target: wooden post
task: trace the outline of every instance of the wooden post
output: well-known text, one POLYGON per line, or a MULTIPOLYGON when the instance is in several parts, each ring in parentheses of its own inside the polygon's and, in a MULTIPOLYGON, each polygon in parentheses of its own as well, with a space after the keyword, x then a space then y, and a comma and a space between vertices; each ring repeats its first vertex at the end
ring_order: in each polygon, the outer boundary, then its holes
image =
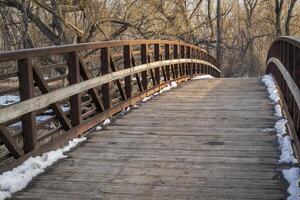
MULTIPOLYGON (((170 45, 169 44, 165 44, 165 60, 170 60, 170 45)), ((166 74, 166 79, 169 80, 170 80, 170 67, 168 64, 165 68, 166 74)))
MULTIPOLYGON (((104 75, 110 73, 110 63, 109 52, 107 47, 103 48, 101 48, 101 67, 102 75, 104 75)), ((102 85, 102 91, 103 105, 105 109, 107 109, 111 108, 111 95, 110 91, 111 83, 107 83, 102 85)))
MULTIPOLYGON (((131 64, 131 46, 129 45, 125 45, 123 48, 124 65, 124 69, 130 68, 132 67, 131 64)), ((129 75, 124 78, 125 84, 125 94, 127 98, 130 98, 132 95, 132 89, 131 80, 131 76, 129 75)))
MULTIPOLYGON (((147 63, 147 44, 141 44, 141 64, 143 64, 147 63)), ((147 90, 148 86, 148 81, 147 72, 146 70, 141 73, 142 75, 142 85, 144 90, 147 90)))
MULTIPOLYGON (((155 61, 159 61, 160 59, 160 44, 155 44, 154 47, 154 59, 155 61)), ((160 84, 160 68, 158 67, 156 68, 155 69, 155 76, 156 84, 160 84)))
MULTIPOLYGON (((68 55, 67 63, 69 71, 69 84, 71 85, 76 84, 80 82, 80 71, 78 53, 76 52, 70 52, 68 55)), ((82 119, 81 116, 81 97, 80 93, 70 97, 70 113, 71 123, 73 127, 79 125, 80 125, 82 119)))
MULTIPOLYGON (((27 58, 27 59, 18 60, 18 66, 19 86, 20 100, 23 101, 34 97, 34 93, 33 72, 32 60, 31 58, 27 58)), ((26 154, 27 153, 33 150, 37 147, 38 143, 37 140, 35 112, 31 112, 22 116, 22 128, 23 144, 24 142, 23 149, 26 154)))

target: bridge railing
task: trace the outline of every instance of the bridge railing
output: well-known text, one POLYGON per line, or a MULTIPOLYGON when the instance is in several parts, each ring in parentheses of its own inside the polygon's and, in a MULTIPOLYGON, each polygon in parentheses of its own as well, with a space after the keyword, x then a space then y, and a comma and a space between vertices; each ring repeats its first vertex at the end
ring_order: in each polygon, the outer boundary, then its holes
POLYGON ((1 86, 0 93, 0 163, 5 163, 2 171, 12 167, 30 156, 37 155, 61 146, 71 139, 91 129, 104 120, 117 114, 127 107, 133 105, 150 95, 165 87, 172 81, 181 82, 190 79, 193 75, 204 74, 209 74, 216 77, 220 76, 219 64, 210 54, 196 46, 176 41, 152 40, 129 40, 127 41, 117 41, 48 47, 0 53, 0 61, 1 69, 0 82, 1 86))
POLYGON ((273 75, 281 92, 282 99, 284 99, 284 106, 290 126, 291 130, 292 139, 297 151, 298 157, 300 154, 300 144, 299 140, 300 136, 300 93, 299 89, 300 85, 300 39, 293 37, 280 37, 274 41, 269 51, 267 59, 267 66, 266 73, 273 75))

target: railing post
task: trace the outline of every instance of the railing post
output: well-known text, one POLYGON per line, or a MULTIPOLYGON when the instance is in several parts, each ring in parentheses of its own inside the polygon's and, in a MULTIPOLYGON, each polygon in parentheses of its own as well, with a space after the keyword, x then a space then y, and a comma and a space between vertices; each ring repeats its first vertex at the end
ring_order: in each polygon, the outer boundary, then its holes
MULTIPOLYGON (((174 59, 178 59, 178 45, 174 45, 173 48, 173 55, 174 59)), ((175 77, 172 78, 178 78, 178 64, 174 64, 174 73, 175 77)))
MULTIPOLYGON (((154 57, 155 61, 159 61, 160 59, 160 44, 158 43, 159 44, 155 44, 154 47, 154 57)), ((160 68, 158 67, 156 68, 155 69, 155 74, 156 84, 160 84, 160 68)))
MULTIPOLYGON (((79 61, 78 52, 70 52, 68 55, 67 63, 69 71, 69 85, 72 85, 80 82, 80 70, 79 61)), ((82 119, 81 116, 81 95, 79 94, 77 94, 70 97, 70 113, 71 123, 73 127, 78 125, 80 124, 82 119)))
MULTIPOLYGON (((186 64, 186 70, 188 75, 191 75, 191 70, 192 72, 191 67, 191 63, 187 63, 189 64, 186 64)), ((188 45, 186 52, 187 56, 186 54, 186 58, 190 59, 191 57, 191 49, 188 45)))
MULTIPOLYGON (((201 73, 200 72, 200 64, 198 63, 196 64, 197 68, 197 74, 201 73)), ((200 52, 198 49, 197 51, 196 57, 198 60, 200 56, 200 52)))
MULTIPOLYGON (((187 75, 186 66, 186 65, 187 64, 183 63, 179 66, 181 66, 180 69, 180 75, 182 76, 187 75)), ((185 46, 181 45, 180 48, 180 58, 186 58, 185 55, 185 46)))
POLYGON ((298 87, 300 88, 300 48, 296 48, 295 46, 294 53, 295 51, 294 56, 295 54, 294 59, 294 79, 298 87))
MULTIPOLYGON (((34 97, 34 93, 33 72, 32 60, 31 58, 27 58, 27 59, 18 60, 18 66, 19 86, 20 100, 23 101, 34 97)), ((23 145, 23 149, 25 153, 27 153, 33 150, 37 147, 38 143, 37 140, 35 112, 31 112, 22 116, 22 127, 23 145)))
MULTIPOLYGON (((124 63, 124 67, 125 69, 133 67, 131 65, 131 46, 129 45, 125 45, 123 48, 124 63)), ((131 79, 131 75, 124 77, 125 85, 125 93, 127 98, 130 98, 132 95, 132 90, 131 79)))
MULTIPOLYGON (((147 63, 147 44, 141 44, 141 64, 143 64, 147 63)), ((141 73, 142 75, 142 85, 144 90, 147 90, 148 86, 148 83, 147 70, 146 70, 141 73)))
MULTIPOLYGON (((110 72, 110 63, 109 52, 107 47, 103 48, 101 48, 101 67, 102 75, 109 74, 110 72)), ((111 108, 111 95, 110 91, 111 83, 107 83, 102 85, 102 93, 103 105, 105 109, 107 109, 111 108)))
MULTIPOLYGON (((169 44, 165 44, 165 60, 170 60, 170 45, 169 44)), ((165 67, 166 75, 167 80, 170 80, 170 66, 168 65, 165 67)))
MULTIPOLYGON (((196 63, 192 63, 191 66, 192 64, 192 74, 195 74, 196 72, 196 63)), ((195 59, 195 50, 193 47, 191 50, 191 56, 192 54, 191 58, 195 59)))

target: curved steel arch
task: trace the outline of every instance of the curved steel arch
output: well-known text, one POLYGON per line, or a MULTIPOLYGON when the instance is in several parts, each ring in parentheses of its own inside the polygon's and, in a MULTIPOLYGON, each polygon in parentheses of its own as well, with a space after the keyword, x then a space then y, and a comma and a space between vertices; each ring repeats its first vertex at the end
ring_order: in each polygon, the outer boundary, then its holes
POLYGON ((272 74, 276 81, 281 93, 286 115, 290 125, 291 136, 295 145, 298 157, 300 154, 300 143, 299 139, 300 135, 300 93, 299 89, 300 85, 300 38, 292 37, 278 37, 272 44, 269 51, 267 59, 267 63, 266 74, 272 74))

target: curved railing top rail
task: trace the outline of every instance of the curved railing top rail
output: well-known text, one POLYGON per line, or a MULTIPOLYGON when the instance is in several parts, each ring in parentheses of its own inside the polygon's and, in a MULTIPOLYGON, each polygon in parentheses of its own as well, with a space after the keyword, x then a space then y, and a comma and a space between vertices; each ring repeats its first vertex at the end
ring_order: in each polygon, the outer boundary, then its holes
POLYGON ((91 129, 104 120, 117 114, 127 107, 134 105, 145 97, 156 93, 173 81, 178 82, 190 80, 192 76, 200 74, 209 74, 219 78, 221 73, 218 63, 215 58, 197 46, 177 41, 159 40, 124 40, 83 44, 67 45, 22 50, 0 53, 0 63, 1 67, 0 84, 9 85, 9 89, 0 86, 0 96, 5 98, 9 95, 8 102, 12 97, 19 100, 0 106, 0 148, 6 149, 6 155, 0 153, 0 171, 5 171, 30 156, 54 149, 62 145, 67 141, 91 129), (7 72, 2 70, 8 65, 15 70, 7 72), (1 165, 3 160, 12 163, 2 168, 1 165))
POLYGON ((134 45, 145 44, 149 45, 154 44, 161 44, 178 45, 182 45, 196 49, 208 54, 209 56, 213 58, 207 51, 197 46, 180 41, 164 40, 113 40, 115 41, 94 42, 90 43, 70 44, 55 46, 35 48, 3 52, 0 52, 0 62, 4 62, 8 61, 24 59, 29 57, 33 57, 44 56, 51 54, 56 54, 67 53, 77 51, 90 50, 104 48, 108 48, 129 45, 134 45))
POLYGON ((300 68, 299 64, 300 60, 300 38, 298 37, 287 36, 283 36, 274 40, 274 42, 272 43, 268 53, 267 60, 267 61, 272 57, 274 57, 278 59, 283 65, 291 75, 294 81, 295 81, 299 88, 300 88, 300 68))
POLYGON ((297 152, 297 155, 300 156, 300 92, 299 90, 300 86, 300 38, 296 37, 290 37, 284 36, 276 39, 272 44, 269 51, 267 59, 267 66, 266 73, 272 74, 276 81, 280 89, 283 99, 285 110, 288 116, 287 117, 289 121, 292 140, 297 152))

